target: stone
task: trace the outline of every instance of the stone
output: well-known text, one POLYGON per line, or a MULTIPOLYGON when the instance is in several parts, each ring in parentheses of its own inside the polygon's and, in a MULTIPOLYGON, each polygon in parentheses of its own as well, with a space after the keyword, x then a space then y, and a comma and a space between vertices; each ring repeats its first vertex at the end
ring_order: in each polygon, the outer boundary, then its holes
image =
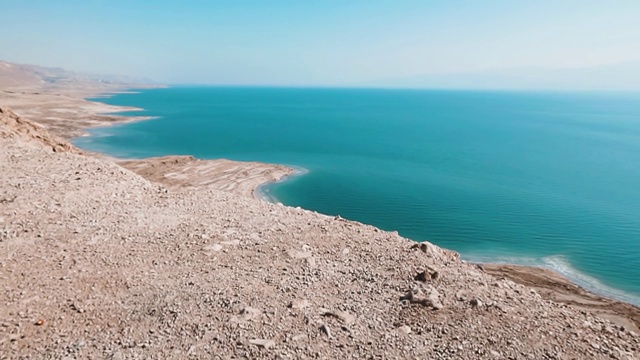
POLYGON ((258 318, 262 315, 262 311, 256 308, 250 307, 244 307, 240 312, 240 318, 238 318, 242 321, 250 321, 254 320, 258 318))
POLYGON ((319 329, 320 329, 321 333, 322 332, 330 338, 332 337, 331 331, 327 324, 322 324, 319 329))
POLYGON ((203 251, 208 252, 216 252, 220 251, 223 247, 223 246, 217 243, 209 245, 203 247, 203 251))
POLYGON ((308 257, 307 259, 306 257, 306 262, 310 269, 311 267, 312 269, 316 267, 316 261, 314 257, 308 257))
POLYGON ((268 349, 274 346, 275 345, 275 341, 268 339, 252 339, 248 341, 250 344, 265 348, 266 349, 268 349))
POLYGON ((425 282, 432 277, 426 272, 428 271, 422 271, 416 275, 414 279, 417 281, 425 282))
POLYGON ((310 304, 308 300, 304 299, 295 299, 297 300, 293 300, 289 305, 289 308, 301 310, 311 305, 310 304))
POLYGON ((399 299, 402 301, 409 301, 410 303, 414 303, 433 308, 435 310, 439 310, 443 308, 443 304, 439 301, 439 293, 434 288, 430 287, 426 296, 423 291, 419 288, 415 288, 409 291, 399 299))
POLYGON ((303 259, 310 258, 312 255, 313 254, 309 251, 300 251, 293 249, 287 251, 287 255, 292 258, 297 259, 303 259))
POLYGON ((411 246, 411 249, 418 249, 424 253, 431 257, 436 253, 437 253, 436 248, 435 246, 427 242, 423 242, 421 243, 417 243, 411 246))
POLYGON ((322 314, 325 316, 331 316, 337 318, 343 323, 347 325, 349 325, 355 322, 356 318, 355 316, 347 312, 343 311, 336 311, 334 312, 326 311, 322 314))

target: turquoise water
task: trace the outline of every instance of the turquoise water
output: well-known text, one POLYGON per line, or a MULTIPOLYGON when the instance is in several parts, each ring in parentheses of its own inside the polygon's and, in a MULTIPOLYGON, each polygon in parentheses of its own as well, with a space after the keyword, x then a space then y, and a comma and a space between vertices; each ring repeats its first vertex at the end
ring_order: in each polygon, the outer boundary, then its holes
POLYGON ((75 139, 78 146, 120 157, 133 158, 185 153, 202 158, 224 158, 287 164, 308 170, 305 174, 262 189, 264 194, 286 204, 368 223, 418 241, 425 240, 460 252, 468 260, 507 262, 550 267, 591 290, 640 304, 640 94, 554 93, 333 89, 237 88, 167 88, 118 95, 101 101, 144 108, 142 114, 157 117, 153 120, 91 130, 92 136, 75 139))

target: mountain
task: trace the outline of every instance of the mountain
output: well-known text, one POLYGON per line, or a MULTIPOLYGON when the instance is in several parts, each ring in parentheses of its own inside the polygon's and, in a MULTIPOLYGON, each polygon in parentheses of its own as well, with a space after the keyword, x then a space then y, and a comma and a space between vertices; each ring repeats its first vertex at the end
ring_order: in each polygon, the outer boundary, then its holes
POLYGON ((369 82, 365 86, 399 88, 469 89, 485 89, 489 90, 510 89, 535 90, 614 90, 627 91, 640 90, 640 61, 604 65, 600 66, 584 68, 527 68, 497 69, 465 73, 439 74, 427 74, 380 80, 369 82))
POLYGON ((20 87, 20 88, 31 87, 57 87, 72 84, 154 84, 150 79, 121 76, 78 73, 59 68, 50 68, 33 65, 21 64, 12 63, 0 60, 0 89, 20 87))

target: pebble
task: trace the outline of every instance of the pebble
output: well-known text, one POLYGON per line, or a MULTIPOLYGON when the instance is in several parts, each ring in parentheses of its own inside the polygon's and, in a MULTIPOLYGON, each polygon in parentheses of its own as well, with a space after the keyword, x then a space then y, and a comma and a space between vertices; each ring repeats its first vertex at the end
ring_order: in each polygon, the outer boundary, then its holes
POLYGON ((249 343, 254 345, 262 347, 266 349, 268 349, 274 346, 275 345, 275 341, 268 339, 251 339, 253 340, 249 340, 249 343))
POLYGON ((322 332, 330 338, 332 337, 331 331, 328 325, 324 324, 323 323, 320 327, 321 332, 322 332))
POLYGON ((324 311, 323 315, 328 316, 332 316, 337 318, 341 320, 344 324, 349 325, 355 322, 356 318, 355 316, 347 312, 343 311, 336 311, 332 312, 328 311, 324 311))
POLYGON ((297 310, 303 309, 309 306, 310 306, 310 304, 308 300, 304 299, 295 299, 297 300, 293 300, 289 305, 290 308, 295 309, 299 309, 297 310))
POLYGON ((217 243, 209 245, 203 247, 203 251, 208 252, 217 252, 221 250, 222 250, 223 246, 217 243))

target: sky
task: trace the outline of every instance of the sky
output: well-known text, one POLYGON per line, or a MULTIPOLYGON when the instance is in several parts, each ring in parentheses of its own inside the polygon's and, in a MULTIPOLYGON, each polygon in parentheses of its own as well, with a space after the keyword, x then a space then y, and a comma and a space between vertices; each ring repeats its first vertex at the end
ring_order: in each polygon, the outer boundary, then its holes
MULTIPOLYGON (((337 0, 297 1, 271 0, 182 0, 178 1, 92 0, 0 0, 0 59, 12 62, 58 67, 82 72, 139 76, 170 84, 287 85, 343 86, 381 83, 428 75, 471 74, 518 69, 580 69, 620 63, 640 62, 640 0, 543 0, 535 1, 513 0, 419 0, 337 0)), ((624 75, 618 81, 625 82, 624 75)))

